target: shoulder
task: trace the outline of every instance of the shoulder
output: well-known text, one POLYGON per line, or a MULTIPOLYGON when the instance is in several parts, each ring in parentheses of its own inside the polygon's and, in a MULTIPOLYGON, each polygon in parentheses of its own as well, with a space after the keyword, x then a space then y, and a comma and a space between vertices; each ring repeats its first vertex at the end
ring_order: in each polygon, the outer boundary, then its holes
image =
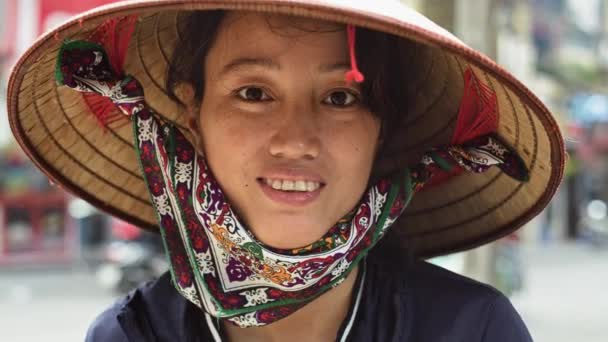
POLYGON ((117 301, 97 317, 89 327, 86 337, 86 342, 117 341, 141 341, 156 340, 160 341, 183 340, 183 334, 188 333, 185 326, 186 318, 186 313, 190 312, 190 305, 172 286, 169 273, 166 273, 157 280, 143 285, 133 290, 127 295, 117 301))
MULTIPOLYGON (((370 289, 371 293, 384 294, 390 293, 390 306, 385 306, 384 310, 397 317, 405 317, 402 328, 415 340, 425 340, 442 341, 448 336, 454 337, 449 341, 531 341, 527 328, 510 302, 502 293, 490 286, 444 269, 424 261, 412 260, 400 264, 376 260, 370 263, 370 285, 376 289, 370 289)), ((380 302, 387 301, 376 298, 380 302)))
POLYGON ((441 301, 467 302, 483 301, 503 295, 500 292, 491 286, 453 272, 428 262, 420 260, 416 260, 409 263, 401 277, 406 277, 408 289, 423 297, 427 296, 436 297, 438 293, 442 293, 441 301))
POLYGON ((125 297, 120 299, 114 303, 94 319, 87 331, 85 341, 88 342, 115 341, 119 342, 128 341, 127 337, 120 325, 118 319, 119 315, 124 309, 131 299, 131 293, 125 297))
POLYGON ((436 301, 440 303, 452 302, 466 302, 484 300, 502 295, 499 291, 488 285, 448 270, 423 260, 419 260, 412 257, 401 257, 397 260, 376 255, 372 255, 368 260, 370 277, 373 283, 375 278, 384 280, 376 285, 390 286, 393 290, 414 295, 430 304, 436 301))

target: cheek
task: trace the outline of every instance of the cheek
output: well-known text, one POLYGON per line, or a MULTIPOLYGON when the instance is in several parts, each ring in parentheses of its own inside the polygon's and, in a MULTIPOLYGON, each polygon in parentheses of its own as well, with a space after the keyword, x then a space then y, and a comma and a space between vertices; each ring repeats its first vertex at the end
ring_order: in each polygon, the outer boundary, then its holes
POLYGON ((379 131, 379 123, 374 119, 369 119, 335 130, 328 135, 327 139, 328 143, 337 159, 340 159, 342 164, 348 165, 352 167, 356 167, 355 173, 360 169, 363 171, 371 168, 375 156, 375 152, 378 145, 379 131))
POLYGON ((368 186, 370 176, 375 156, 376 147, 378 143, 379 125, 375 122, 371 120, 359 124, 347 130, 338 131, 338 130, 327 136, 328 141, 327 145, 334 157, 335 165, 336 178, 338 182, 333 196, 339 199, 340 207, 340 213, 349 211, 358 202, 368 186))
POLYGON ((242 124, 233 113, 227 112, 222 112, 218 114, 210 111, 205 112, 201 111, 200 128, 202 136, 202 145, 205 156, 209 159, 215 159, 215 156, 238 156, 238 150, 245 146, 241 143, 247 140, 247 137, 242 135, 245 131, 242 124))
POLYGON ((247 172, 251 169, 243 166, 251 165, 263 144, 263 135, 258 127, 252 127, 252 122, 243 119, 242 115, 238 115, 228 112, 223 112, 219 115, 202 114, 200 122, 200 130, 202 134, 202 149, 208 164, 223 188, 228 191, 250 186, 247 182, 250 181, 247 172))

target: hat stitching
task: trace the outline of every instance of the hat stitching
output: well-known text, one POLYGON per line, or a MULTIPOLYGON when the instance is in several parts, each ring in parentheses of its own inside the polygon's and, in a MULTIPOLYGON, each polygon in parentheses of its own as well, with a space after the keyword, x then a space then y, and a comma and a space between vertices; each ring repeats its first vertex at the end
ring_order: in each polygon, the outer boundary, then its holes
MULTIPOLYGON (((40 87, 38 85, 40 84, 38 80, 40 73, 35 71, 42 65, 42 60, 40 57, 33 67, 33 76, 31 82, 32 99, 42 98, 48 95, 49 96, 55 95, 57 101, 56 102, 66 119, 71 120, 66 115, 65 109, 63 106, 57 93, 57 89, 55 85, 51 85, 50 90, 41 96, 38 92, 40 87)), ((37 101, 32 101, 34 105, 36 115, 38 119, 43 125, 43 127, 47 134, 47 137, 52 140, 55 145, 65 153, 67 152, 66 147, 55 139, 56 131, 64 127, 70 127, 68 126, 61 126, 54 131, 51 132, 45 121, 42 119, 37 101)), ((83 165, 82 161, 72 158, 70 154, 70 159, 79 165, 83 165)), ((109 183, 113 188, 121 189, 119 187, 113 184, 109 183)), ((73 130, 78 135, 82 137, 79 131, 73 130)), ((138 199, 135 194, 131 194, 131 197, 138 199)), ((88 145, 95 150, 97 149, 91 144, 88 145)), ((141 177, 134 176, 137 178, 141 179, 141 177)), ((64 123, 68 121, 63 120, 64 123)), ((86 168, 89 172, 90 169, 86 168)), ((60 155, 56 158, 60 158, 60 155)))
POLYGON ((495 211, 513 198, 521 189, 525 184, 521 183, 516 186, 516 188, 507 195, 504 199, 477 215, 471 217, 467 219, 463 220, 441 227, 432 230, 415 233, 410 235, 416 237, 420 236, 424 236, 453 229, 453 228, 466 225, 483 218, 489 214, 495 211))
MULTIPOLYGON (((135 47, 136 54, 141 66, 141 70, 144 71, 145 76, 150 80, 150 83, 154 85, 164 96, 168 97, 168 95, 165 88, 160 85, 157 80, 153 77, 149 67, 145 64, 142 51, 141 52, 140 35, 140 26, 138 24, 134 35, 135 37, 135 47)), ((177 121, 169 118, 164 115, 159 111, 156 111, 157 115, 166 121, 176 126, 185 132, 188 129, 177 121)), ((148 86, 148 90, 151 90, 148 86)))
MULTIPOLYGON (((80 39, 76 37, 80 37, 93 34, 98 27, 99 26, 92 27, 94 28, 89 28, 85 29, 82 24, 79 24, 80 29, 76 31, 67 38, 67 40, 80 39)), ((108 123, 107 127, 109 132, 116 138, 121 142, 128 146, 129 148, 133 149, 134 147, 132 143, 125 139, 112 128, 111 125, 114 121, 108 123)), ((83 97, 83 101, 86 101, 85 94, 81 94, 83 97)), ((60 99, 60 97, 55 89, 56 97, 60 99)), ((78 22, 82 23, 82 17, 78 22)), ((121 123, 121 126, 124 126, 124 123, 121 123)), ((119 119, 118 122, 123 121, 119 119)), ((41 56, 39 59, 43 58, 41 56)), ((116 128, 121 128, 120 126, 116 128)), ((139 177, 137 178, 144 179, 139 177)), ((54 63, 54 58, 53 61, 54 63)))
POLYGON ((66 112, 61 96, 59 96, 57 89, 57 85, 53 87, 57 104, 61 110, 64 120, 79 138, 83 142, 99 155, 120 169, 124 172, 140 180, 143 180, 143 178, 139 173, 135 173, 119 163, 117 163, 113 157, 109 156, 104 152, 97 147, 89 140, 88 140, 86 135, 81 133, 77 125, 74 125, 71 117, 67 116, 66 112))
MULTIPOLYGON (((405 127, 409 127, 413 125, 422 119, 436 104, 445 94, 447 92, 448 78, 444 77, 441 87, 441 91, 430 104, 426 106, 426 108, 422 110, 414 116, 406 117, 403 123, 405 127)), ((432 61, 427 69, 425 73, 424 80, 429 79, 434 69, 436 63, 435 59, 431 59, 432 61)), ((446 65, 449 63, 447 59, 452 56, 442 55, 442 56, 446 65)), ((422 91, 423 87, 419 87, 414 97, 417 97, 422 91)))
MULTIPOLYGON (((427 214, 430 212, 442 209, 455 204, 459 202, 467 200, 474 196, 483 191, 495 183, 504 173, 501 172, 492 177, 490 180, 475 190, 463 196, 445 203, 441 204, 431 207, 424 208, 419 210, 408 212, 407 215, 411 217, 423 215, 427 214)), ((514 143, 512 145, 516 150, 519 145, 519 118, 515 112, 515 108, 509 93, 503 85, 503 88, 508 99, 511 104, 511 108, 512 114, 516 121, 516 130, 517 132, 514 143)), ((495 93, 495 87, 493 83, 486 73, 483 74, 488 84, 492 89, 495 93)))
MULTIPOLYGON (((443 127, 441 127, 436 131, 426 138, 418 139, 411 145, 404 144, 401 149, 395 151, 398 153, 405 154, 405 153, 414 151, 429 145, 429 143, 433 141, 443 132, 449 129, 449 127, 453 125, 457 119, 458 115, 458 111, 453 111, 452 116, 446 123, 443 127)), ((445 94, 443 93, 439 96, 435 97, 435 99, 431 105, 427 109, 424 114, 431 112, 432 108, 441 102, 440 100, 444 99, 445 94)), ((457 64, 460 70, 460 78, 461 82, 464 74, 464 69, 462 65, 461 61, 456 58, 451 56, 457 64)), ((447 88, 448 81, 447 76, 444 80, 445 89, 447 92, 447 88)), ((448 56, 443 55, 446 65, 449 65, 447 60, 448 56)), ((421 115, 420 114, 419 118, 421 119, 425 116, 421 115)), ((411 127, 409 125, 405 127, 411 127)))
MULTIPOLYGON (((510 194, 497 204, 490 207, 485 211, 468 219, 429 231, 413 234, 410 236, 424 236, 443 231, 449 230, 457 226, 465 225, 480 219, 502 206, 516 195, 526 183, 519 183, 513 191, 509 193, 510 194)), ((534 151, 529 169, 532 176, 533 172, 532 171, 536 165, 538 149, 538 139, 535 124, 527 106, 521 101, 524 108, 532 129, 534 146, 534 151)))
MULTIPOLYGON (((520 142, 520 119, 518 115, 516 115, 515 110, 515 106, 511 94, 503 83, 500 83, 502 89, 506 96, 507 101, 508 101, 511 107, 512 115, 514 119, 515 139, 513 145, 513 146, 516 150, 519 146, 520 142)), ((489 80, 489 84, 492 84, 492 82, 489 78, 487 73, 485 77, 489 80)), ((499 123, 500 121, 500 116, 499 118, 499 123)))
POLYGON ((119 129, 123 127, 122 123, 119 127, 114 128, 110 125, 113 125, 110 123, 107 127, 107 131, 111 134, 118 140, 123 143, 129 148, 133 149, 135 148, 133 144, 121 136, 115 129, 119 129))
POLYGON ((458 117, 455 113, 446 123, 445 125, 440 127, 429 136, 422 139, 417 140, 414 144, 405 146, 401 149, 399 153, 403 154, 414 151, 418 150, 421 148, 426 147, 434 141, 443 134, 447 132, 451 126, 453 126, 458 117))
MULTIPOLYGON (((40 109, 36 100, 37 90, 37 86, 31 86, 31 95, 33 100, 32 103, 34 107, 36 115, 46 133, 46 135, 62 153, 66 157, 71 160, 77 165, 99 179, 104 183, 112 187, 130 197, 147 205, 149 205, 148 201, 143 200, 135 195, 116 185, 111 182, 89 168, 78 160, 71 154, 56 140, 54 135, 50 131, 46 123, 40 114, 40 109)), ((37 83, 39 72, 34 72, 32 83, 34 85, 39 84, 37 83)), ((32 67, 37 69, 40 63, 37 63, 32 67)))
POLYGON ((165 52, 163 48, 163 45, 160 36, 161 31, 160 28, 160 21, 159 16, 156 16, 154 22, 154 33, 157 49, 160 53, 164 62, 168 65, 169 61, 169 59, 165 52))

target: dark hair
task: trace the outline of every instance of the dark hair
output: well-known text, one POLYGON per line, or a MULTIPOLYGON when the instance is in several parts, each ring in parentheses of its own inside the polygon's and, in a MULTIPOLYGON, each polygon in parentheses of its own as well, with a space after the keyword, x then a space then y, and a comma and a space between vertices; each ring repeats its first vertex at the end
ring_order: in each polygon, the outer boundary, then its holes
POLYGON ((180 14, 178 30, 179 36, 167 71, 166 88, 171 99, 183 105, 184 104, 176 93, 176 88, 181 84, 191 84, 195 92, 194 96, 196 101, 200 102, 204 93, 204 60, 215 40, 221 22, 225 15, 225 11, 217 10, 215 11, 196 11, 187 15, 182 19, 183 15, 180 14))
MULTIPOLYGON (((362 85, 362 93, 364 102, 371 112, 378 116, 382 123, 381 138, 383 143, 377 157, 381 159, 386 152, 382 146, 390 146, 389 142, 398 128, 400 123, 406 116, 410 99, 405 94, 409 93, 403 81, 408 73, 416 72, 415 66, 408 66, 406 62, 415 48, 416 44, 389 34, 358 27, 356 39, 356 54, 359 67, 366 78, 362 85)), ((174 51, 168 70, 166 86, 169 96, 175 101, 184 105, 175 91, 179 85, 185 83, 194 86, 194 100, 200 103, 204 94, 204 60, 217 35, 219 26, 227 12, 220 10, 214 11, 196 11, 180 16, 181 27, 180 32, 180 37, 174 51)))

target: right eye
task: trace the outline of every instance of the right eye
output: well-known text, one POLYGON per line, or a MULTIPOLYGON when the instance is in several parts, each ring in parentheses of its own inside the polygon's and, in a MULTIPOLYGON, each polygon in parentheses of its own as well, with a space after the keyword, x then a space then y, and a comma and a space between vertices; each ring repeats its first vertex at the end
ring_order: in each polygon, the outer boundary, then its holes
POLYGON ((262 88, 253 86, 249 86, 239 89, 237 92, 238 97, 245 101, 252 102, 257 102, 268 101, 272 99, 270 97, 262 88))

